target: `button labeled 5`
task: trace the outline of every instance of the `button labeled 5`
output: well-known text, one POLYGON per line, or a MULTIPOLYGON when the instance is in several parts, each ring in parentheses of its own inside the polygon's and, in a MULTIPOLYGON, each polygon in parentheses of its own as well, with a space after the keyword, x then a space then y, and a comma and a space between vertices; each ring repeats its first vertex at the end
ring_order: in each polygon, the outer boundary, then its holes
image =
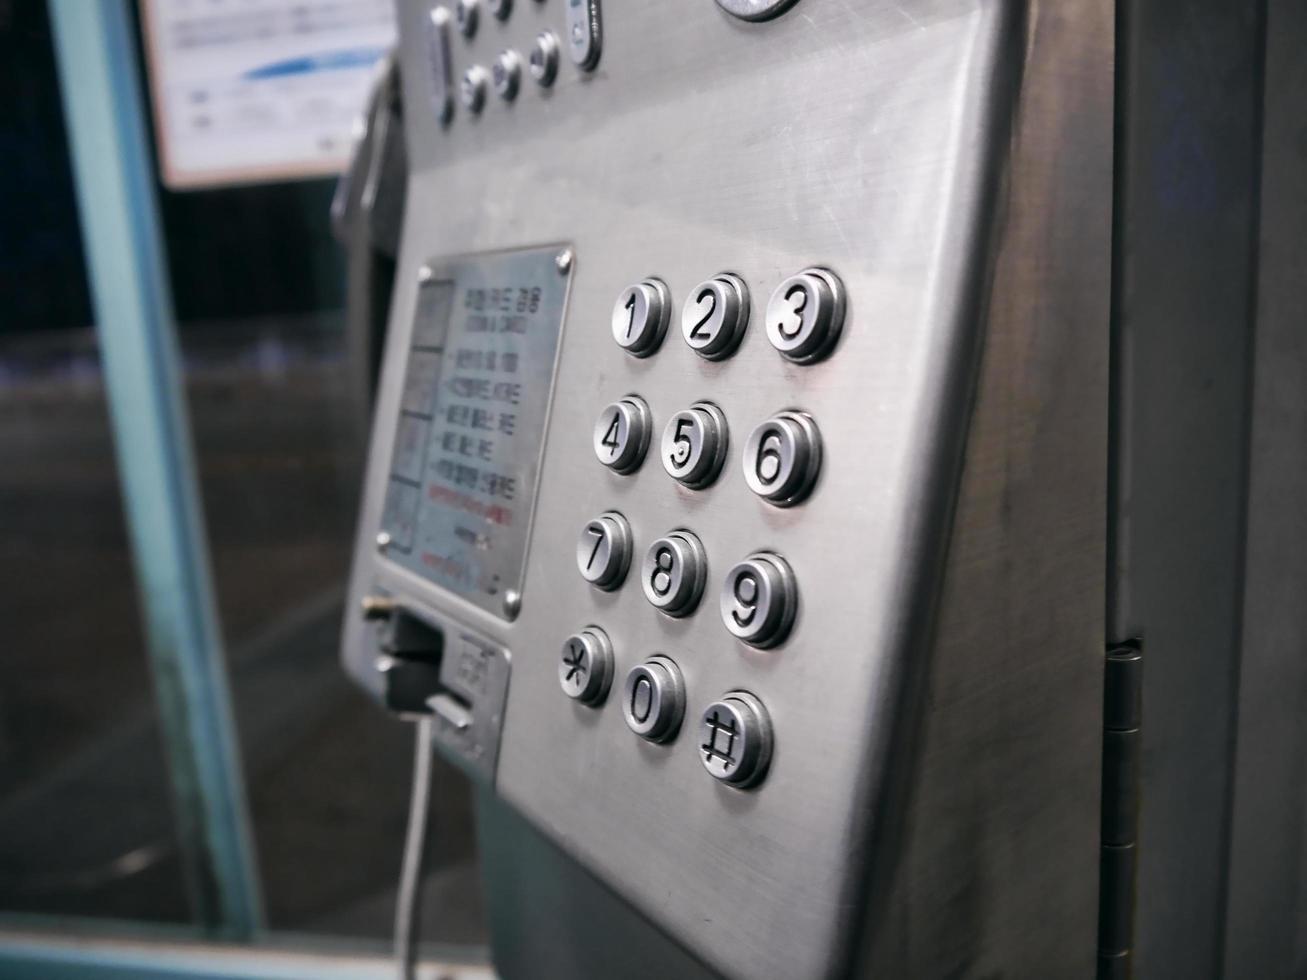
POLYGON ((624 580, 630 565, 632 554, 632 537, 629 524, 619 512, 608 512, 585 525, 578 540, 576 552, 577 564, 583 579, 606 591, 616 590, 624 580))
POLYGON ((795 577, 787 562, 778 555, 761 551, 735 565, 726 575, 720 596, 719 605, 724 624, 735 637, 753 646, 764 649, 778 645, 787 638, 794 620, 798 599, 795 577))
POLYGON ((647 404, 637 396, 628 396, 605 407, 595 425, 593 437, 594 450, 600 462, 617 472, 625 474, 635 471, 644 459, 651 437, 651 415, 647 404))
POLYGON ((669 420, 661 439, 661 457, 663 465, 670 476, 692 489, 700 489, 709 485, 717 478, 725 459, 728 441, 727 424, 723 413, 713 404, 699 401, 689 409, 674 414, 669 420))
POLYGON ((687 345, 702 357, 714 361, 729 356, 738 345, 747 325, 749 310, 748 290, 742 280, 732 274, 724 273, 697 286, 687 299, 682 314, 682 332, 687 345))

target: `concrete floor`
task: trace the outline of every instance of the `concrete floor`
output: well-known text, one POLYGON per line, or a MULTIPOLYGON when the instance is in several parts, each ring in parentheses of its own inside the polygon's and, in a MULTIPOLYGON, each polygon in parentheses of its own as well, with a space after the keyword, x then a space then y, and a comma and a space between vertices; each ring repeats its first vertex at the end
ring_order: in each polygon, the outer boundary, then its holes
MULTIPOLYGON (((354 690, 337 668, 337 633, 360 480, 357 418, 348 399, 342 334, 329 323, 297 321, 184 329, 188 390, 211 552, 270 928, 379 938, 388 934, 407 803, 412 733, 354 690)), ((0 610, 5 626, 0 694, 0 910, 162 921, 189 920, 175 846, 167 779, 153 705, 102 388, 91 334, 79 333, 6 342, 0 349, 0 610)), ((459 772, 438 765, 427 938, 460 944, 484 942, 485 930, 468 786, 459 772)))

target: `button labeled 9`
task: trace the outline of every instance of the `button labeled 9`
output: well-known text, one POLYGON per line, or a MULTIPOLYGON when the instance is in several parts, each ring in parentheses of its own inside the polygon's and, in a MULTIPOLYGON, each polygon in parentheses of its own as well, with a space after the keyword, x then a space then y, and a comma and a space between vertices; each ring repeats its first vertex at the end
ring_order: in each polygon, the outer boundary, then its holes
POLYGON ((820 471, 822 452, 820 433, 814 421, 805 413, 785 410, 753 429, 746 443, 743 460, 744 473, 747 484, 755 493, 777 506, 786 507, 799 503, 809 495, 820 471))
POLYGON ((760 552, 735 565, 727 573, 720 596, 719 605, 724 624, 732 635, 753 646, 764 649, 779 645, 787 638, 794 620, 798 602, 797 588, 793 572, 783 558, 772 553, 760 552))
POLYGON ((726 455, 728 440, 727 424, 723 413, 713 404, 699 401, 689 409, 674 414, 669 420, 662 437, 660 450, 663 465, 669 475, 691 489, 700 489, 712 483, 720 472, 726 455))

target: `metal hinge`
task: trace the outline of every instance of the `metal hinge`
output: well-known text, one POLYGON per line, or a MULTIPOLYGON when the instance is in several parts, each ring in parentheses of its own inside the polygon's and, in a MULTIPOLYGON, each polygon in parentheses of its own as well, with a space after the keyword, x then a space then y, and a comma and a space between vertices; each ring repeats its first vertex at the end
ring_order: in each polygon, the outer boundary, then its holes
POLYGON ((1131 954, 1135 900, 1139 782, 1142 661, 1141 644, 1136 640, 1113 646, 1107 652, 1105 673, 1098 955, 1098 980, 1127 980, 1132 974, 1131 954))

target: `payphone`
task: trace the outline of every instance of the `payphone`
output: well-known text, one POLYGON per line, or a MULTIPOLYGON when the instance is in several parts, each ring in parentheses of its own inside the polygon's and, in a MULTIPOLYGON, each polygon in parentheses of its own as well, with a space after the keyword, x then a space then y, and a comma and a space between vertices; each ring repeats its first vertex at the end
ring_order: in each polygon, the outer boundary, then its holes
POLYGON ((658 0, 408 0, 400 4, 400 62, 410 178, 343 639, 343 661, 355 680, 396 708, 431 713, 435 743, 566 854, 712 971, 738 978, 946 975, 957 966, 1042 977, 1092 973, 1097 933, 1111 111, 1111 10, 1106 4, 1004 0, 658 0))

